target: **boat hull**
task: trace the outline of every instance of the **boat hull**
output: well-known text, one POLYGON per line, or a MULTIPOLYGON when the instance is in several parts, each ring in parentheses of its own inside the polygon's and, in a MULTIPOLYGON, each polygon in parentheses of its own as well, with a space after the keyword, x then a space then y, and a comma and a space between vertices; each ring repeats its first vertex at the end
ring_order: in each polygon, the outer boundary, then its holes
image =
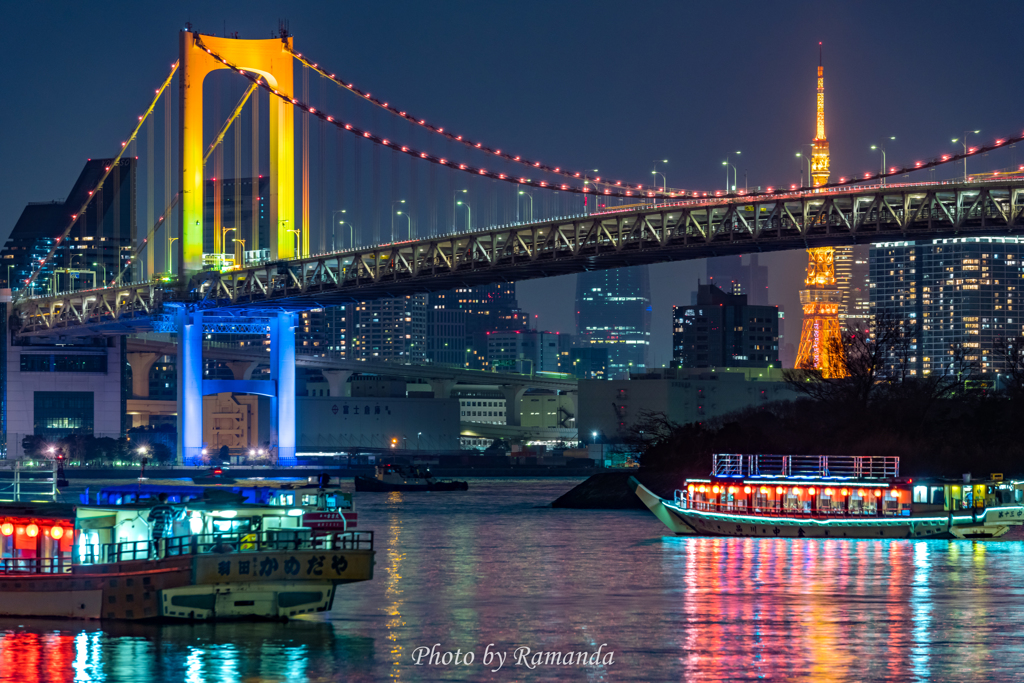
POLYGON ((998 515, 967 515, 831 518, 770 516, 684 508, 674 502, 661 498, 639 483, 634 477, 629 484, 644 503, 670 530, 679 535, 791 538, 905 539, 990 539, 1002 537, 1010 528, 1010 524, 1000 522, 998 515))
POLYGON ((333 601, 336 585, 373 579, 374 550, 299 550, 269 552, 244 552, 176 557, 155 561, 136 561, 74 568, 73 573, 9 573, 0 575, 0 616, 133 620, 155 619, 186 620, 283 619, 300 614, 330 610, 333 601))
POLYGON ((402 492, 425 491, 463 491, 468 490, 468 483, 464 481, 451 481, 424 483, 397 483, 383 482, 373 477, 355 476, 355 491, 360 492, 392 492, 397 491, 402 492))

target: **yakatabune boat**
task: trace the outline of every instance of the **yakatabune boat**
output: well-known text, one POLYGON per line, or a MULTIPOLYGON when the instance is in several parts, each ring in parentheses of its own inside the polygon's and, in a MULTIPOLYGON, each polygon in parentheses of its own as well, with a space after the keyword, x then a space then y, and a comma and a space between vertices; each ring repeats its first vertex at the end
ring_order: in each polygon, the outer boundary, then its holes
POLYGON ((631 476, 629 485, 651 511, 674 533, 684 535, 839 538, 945 538, 976 539, 999 538, 1013 526, 1024 524, 1023 483, 1002 481, 1002 475, 993 475, 987 480, 971 480, 968 474, 962 480, 917 480, 900 477, 898 457, 802 456, 718 454, 713 457, 713 474, 707 479, 687 479, 671 500, 660 498, 631 476))
POLYGON ((344 531, 345 520, 324 518, 338 513, 274 506, 205 500, 171 506, 171 535, 154 541, 152 530, 157 523, 149 514, 159 503, 98 506, 12 503, 0 506, 0 616, 136 619, 192 619, 287 618, 298 614, 330 610, 338 584, 372 579, 374 562, 373 533, 368 531, 344 531))

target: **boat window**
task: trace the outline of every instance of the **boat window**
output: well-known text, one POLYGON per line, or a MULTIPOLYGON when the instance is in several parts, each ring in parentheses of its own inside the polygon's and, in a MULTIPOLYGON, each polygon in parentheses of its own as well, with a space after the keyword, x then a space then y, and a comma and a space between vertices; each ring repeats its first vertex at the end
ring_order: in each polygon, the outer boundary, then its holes
POLYGON ((940 486, 932 486, 930 489, 930 502, 934 505, 945 505, 945 499, 944 488, 940 486))
POLYGON ((913 503, 928 503, 928 488, 925 486, 915 486, 913 489, 913 503))

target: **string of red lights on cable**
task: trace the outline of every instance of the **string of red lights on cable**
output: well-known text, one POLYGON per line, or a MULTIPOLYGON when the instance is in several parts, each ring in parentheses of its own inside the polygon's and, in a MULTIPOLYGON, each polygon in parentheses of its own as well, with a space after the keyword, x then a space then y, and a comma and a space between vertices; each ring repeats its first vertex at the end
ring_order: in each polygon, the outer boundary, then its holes
MULTIPOLYGON (((632 187, 640 191, 645 190, 641 184, 629 184, 618 181, 612 182, 588 178, 584 172, 576 172, 548 165, 541 162, 514 155, 486 146, 463 135, 457 135, 433 124, 427 123, 425 119, 418 118, 389 104, 356 87, 329 73, 290 48, 285 47, 295 59, 328 80, 394 115, 414 124, 474 150, 498 157, 509 162, 521 164, 534 169, 573 179, 582 179, 599 185, 613 187, 632 187)), ((654 193, 650 196, 669 196, 674 197, 683 196, 682 192, 669 192, 652 187, 647 190, 654 193)))
MULTIPOLYGON (((770 197, 794 191, 803 191, 844 188, 936 167, 995 150, 1024 140, 1024 134, 997 139, 989 144, 970 148, 964 153, 942 155, 926 162, 916 162, 912 166, 892 167, 883 172, 844 176, 837 181, 815 187, 811 186, 783 188, 769 186, 766 191, 729 193, 717 192, 694 192, 664 193, 638 185, 634 186, 586 178, 587 182, 604 184, 605 190, 597 190, 554 182, 539 181, 489 171, 466 164, 460 164, 399 144, 326 114, 307 104, 278 91, 257 77, 244 71, 209 49, 199 40, 199 46, 224 65, 245 76, 284 101, 325 121, 365 139, 397 151, 437 164, 472 174, 536 188, 609 197, 634 198, 650 198, 707 199, 727 197, 770 197)), ((399 116, 467 146, 540 170, 574 178, 582 175, 505 154, 444 131, 380 101, 327 73, 297 53, 291 52, 296 59, 341 86, 385 109, 399 116)))
POLYGON ((31 293, 31 286, 45 264, 55 255, 62 241, 67 238, 80 217, 84 218, 86 210, 112 171, 114 167, 118 165, 122 157, 137 136, 143 125, 153 111, 157 102, 171 82, 180 62, 176 61, 172 66, 170 73, 161 86, 156 91, 154 98, 144 114, 139 116, 137 125, 126 141, 122 142, 120 151, 110 164, 105 167, 104 173, 93 189, 89 191, 87 196, 79 210, 71 216, 70 222, 61 234, 55 238, 54 244, 46 255, 38 261, 36 268, 25 281, 25 286, 19 291, 31 293))

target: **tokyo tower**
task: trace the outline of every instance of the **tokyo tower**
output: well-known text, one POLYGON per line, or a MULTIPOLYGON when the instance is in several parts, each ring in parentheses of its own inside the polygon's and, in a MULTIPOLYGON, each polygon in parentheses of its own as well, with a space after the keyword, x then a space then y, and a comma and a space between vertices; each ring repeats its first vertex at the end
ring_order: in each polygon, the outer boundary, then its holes
MULTIPOLYGON (((845 374, 840 356, 842 343, 840 334, 839 309, 842 302, 842 293, 836 284, 835 269, 835 249, 830 247, 808 249, 808 266, 805 281, 806 289, 800 290, 800 298, 803 311, 803 324, 796 362, 797 369, 818 369, 825 378, 839 377, 845 374)), ((824 115, 824 89, 823 68, 819 51, 819 61, 817 87, 817 101, 816 134, 813 140, 811 171, 813 186, 818 187, 827 183, 829 178, 829 145, 825 134, 824 115)))

